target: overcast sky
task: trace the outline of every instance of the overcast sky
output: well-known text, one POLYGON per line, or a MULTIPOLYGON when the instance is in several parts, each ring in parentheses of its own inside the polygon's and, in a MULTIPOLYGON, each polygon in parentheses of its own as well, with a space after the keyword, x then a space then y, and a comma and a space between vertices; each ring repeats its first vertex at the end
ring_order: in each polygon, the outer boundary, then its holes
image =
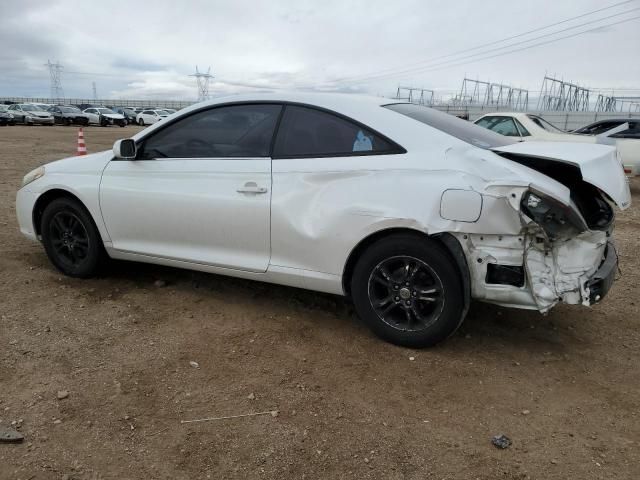
POLYGON ((49 96, 50 86, 46 59, 63 64, 62 84, 66 97, 92 98, 92 82, 96 82, 98 98, 165 98, 191 100, 197 96, 195 79, 189 77, 197 64, 202 71, 210 66, 214 79, 210 85, 211 96, 256 89, 299 89, 353 91, 391 96, 399 84, 435 89, 442 96, 459 90, 464 76, 498 82, 539 91, 545 72, 594 88, 619 89, 618 94, 640 95, 640 19, 598 29, 605 24, 640 16, 640 0, 634 1, 502 43, 494 42, 614 4, 618 1, 585 0, 566 2, 547 0, 506 2, 491 0, 390 0, 334 1, 327 0, 215 1, 138 0, 133 1, 1 0, 0 13, 0 96, 49 96), (506 55, 501 53, 548 41, 554 42, 506 55), (590 29, 596 30, 557 42, 553 39, 590 29), (570 29, 554 35, 548 33, 562 29, 570 29))

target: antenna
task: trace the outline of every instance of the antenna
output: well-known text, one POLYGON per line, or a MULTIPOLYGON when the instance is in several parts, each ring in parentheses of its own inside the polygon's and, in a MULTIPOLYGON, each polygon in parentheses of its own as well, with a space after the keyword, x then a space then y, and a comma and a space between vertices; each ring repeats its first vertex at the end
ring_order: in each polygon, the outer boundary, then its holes
POLYGON ((199 72, 197 65, 196 67, 196 72, 188 76, 195 77, 197 81, 198 93, 198 101, 203 101, 209 99, 209 83, 212 78, 215 78, 210 73, 211 68, 209 67, 206 73, 199 72))
POLYGON ((48 60, 46 65, 49 69, 50 77, 50 91, 51 99, 56 99, 60 100, 64 99, 64 93, 62 88, 60 75, 63 68, 59 61, 54 64, 48 60))

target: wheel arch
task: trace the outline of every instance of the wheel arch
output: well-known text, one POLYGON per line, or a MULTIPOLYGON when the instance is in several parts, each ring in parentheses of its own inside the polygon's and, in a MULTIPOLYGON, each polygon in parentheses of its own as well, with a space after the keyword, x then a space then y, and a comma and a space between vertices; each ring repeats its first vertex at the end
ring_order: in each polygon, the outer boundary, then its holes
POLYGON ((351 278, 356 264, 358 260, 368 247, 381 239, 398 234, 410 234, 415 236, 418 240, 421 238, 435 240, 448 252, 452 261, 459 271, 462 287, 464 302, 464 313, 462 318, 465 317, 469 307, 471 298, 471 281, 470 272, 463 249, 455 236, 446 232, 431 235, 419 230, 403 227, 398 228, 391 228, 380 230, 369 235, 361 240, 351 251, 348 257, 343 270, 342 281, 342 287, 346 296, 350 296, 350 288, 351 278))
POLYGON ((67 190, 59 188, 54 188, 49 190, 48 190, 39 196, 34 205, 32 213, 32 219, 34 231, 39 238, 41 234, 41 225, 42 215, 47 205, 51 203, 54 200, 60 198, 68 198, 78 202, 88 213, 95 225, 96 221, 90 211, 85 204, 79 197, 67 190))

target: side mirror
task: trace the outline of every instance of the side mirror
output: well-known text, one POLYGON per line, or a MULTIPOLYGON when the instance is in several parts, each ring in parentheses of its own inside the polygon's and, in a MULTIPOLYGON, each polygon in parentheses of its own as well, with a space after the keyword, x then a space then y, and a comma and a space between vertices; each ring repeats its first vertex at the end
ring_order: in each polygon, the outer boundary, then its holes
POLYGON ((137 148, 134 140, 129 138, 130 139, 124 139, 118 140, 114 143, 113 147, 113 151, 115 158, 120 159, 129 159, 127 160, 135 159, 137 152, 137 148))

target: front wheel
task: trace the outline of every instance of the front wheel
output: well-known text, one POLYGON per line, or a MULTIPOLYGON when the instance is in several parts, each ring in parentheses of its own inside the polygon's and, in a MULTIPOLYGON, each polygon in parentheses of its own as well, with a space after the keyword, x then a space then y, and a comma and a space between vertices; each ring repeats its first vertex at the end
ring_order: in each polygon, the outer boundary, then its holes
POLYGON ((138 123, 140 126, 144 126, 144 124, 145 124, 143 119, 141 117, 138 122, 138 123))
POLYGON ((67 198, 58 198, 49 203, 43 212, 41 226, 42 240, 48 257, 55 267, 67 276, 86 278, 96 274, 106 254, 105 253, 99 233, 87 210, 77 201, 67 198))
POLYGON ((392 343, 406 347, 419 348, 431 346, 445 339, 454 332, 462 322, 464 313, 462 284, 457 267, 447 251, 434 240, 411 234, 398 234, 380 240, 369 247, 360 258, 355 267, 351 282, 351 291, 356 311, 360 317, 375 334, 392 343))

